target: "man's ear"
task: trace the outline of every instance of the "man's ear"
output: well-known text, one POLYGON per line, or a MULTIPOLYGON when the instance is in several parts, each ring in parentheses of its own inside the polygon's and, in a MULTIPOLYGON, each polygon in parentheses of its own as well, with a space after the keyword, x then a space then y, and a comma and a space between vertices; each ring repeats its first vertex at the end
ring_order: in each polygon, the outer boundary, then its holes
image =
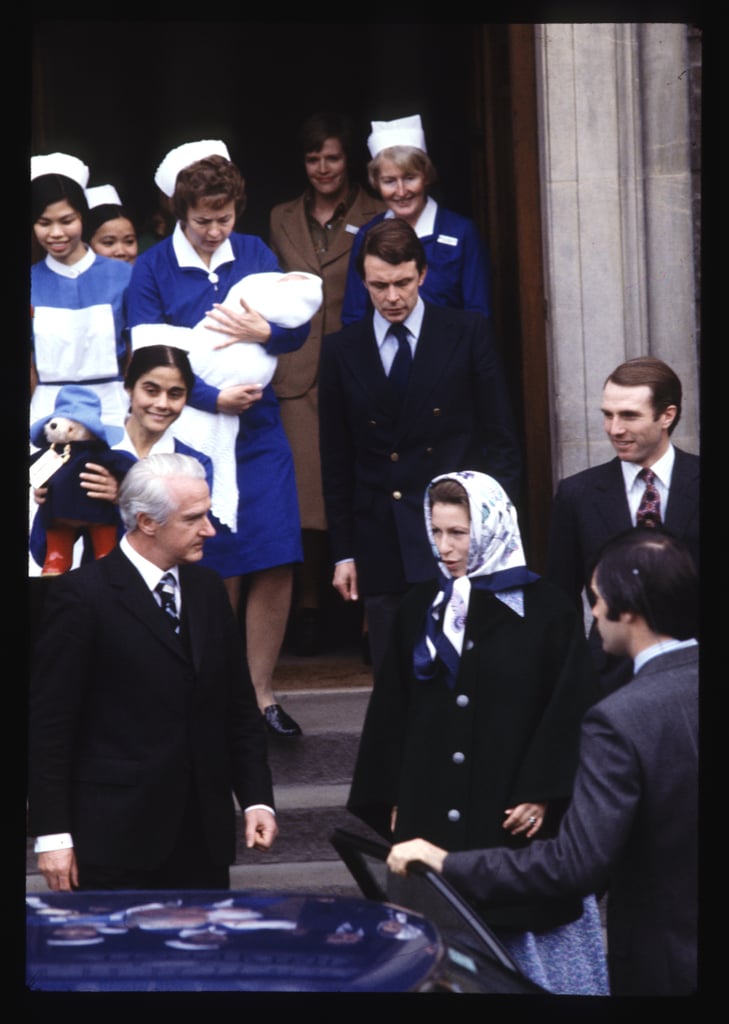
POLYGON ((137 514, 137 529, 146 536, 153 537, 156 533, 159 524, 146 512, 141 512, 137 514))
POLYGON ((662 427, 666 429, 670 428, 676 418, 677 412, 677 405, 668 405, 661 415, 662 427))

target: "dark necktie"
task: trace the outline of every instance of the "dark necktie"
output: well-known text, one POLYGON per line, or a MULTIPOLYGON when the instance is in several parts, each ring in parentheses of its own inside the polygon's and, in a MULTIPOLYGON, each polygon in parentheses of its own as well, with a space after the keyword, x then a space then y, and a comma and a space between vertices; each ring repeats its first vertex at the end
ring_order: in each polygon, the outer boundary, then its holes
POLYGON ((161 607, 169 619, 175 632, 179 633, 180 625, 174 595, 176 583, 175 578, 172 574, 168 572, 163 575, 160 581, 154 589, 161 607))
POLYGON ((649 468, 642 468, 637 477, 645 481, 646 486, 636 515, 636 525, 645 527, 654 528, 661 525, 660 495, 655 485, 655 474, 649 468))
POLYGON ((406 393, 412 360, 412 354, 410 346, 408 329, 401 323, 395 323, 390 326, 388 333, 394 336, 398 342, 398 349, 392 364, 389 375, 389 379, 394 386, 400 400, 403 401, 406 393))

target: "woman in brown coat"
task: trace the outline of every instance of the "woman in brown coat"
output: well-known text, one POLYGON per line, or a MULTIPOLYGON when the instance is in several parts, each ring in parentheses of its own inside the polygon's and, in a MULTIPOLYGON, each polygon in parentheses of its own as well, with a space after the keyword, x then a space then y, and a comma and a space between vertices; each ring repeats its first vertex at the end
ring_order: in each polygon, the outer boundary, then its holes
POLYGON ((299 132, 299 149, 308 181, 305 191, 296 199, 275 206, 271 212, 269 243, 284 271, 308 271, 322 277, 324 298, 319 312, 313 319, 307 340, 299 350, 280 357, 273 385, 279 401, 282 421, 293 453, 301 519, 304 560, 297 570, 296 590, 295 639, 298 654, 314 654, 319 646, 319 596, 324 572, 327 568, 326 527, 319 455, 319 435, 317 382, 321 337, 338 330, 351 246, 358 229, 386 207, 349 178, 351 131, 348 119, 344 115, 323 113, 309 117, 299 132))

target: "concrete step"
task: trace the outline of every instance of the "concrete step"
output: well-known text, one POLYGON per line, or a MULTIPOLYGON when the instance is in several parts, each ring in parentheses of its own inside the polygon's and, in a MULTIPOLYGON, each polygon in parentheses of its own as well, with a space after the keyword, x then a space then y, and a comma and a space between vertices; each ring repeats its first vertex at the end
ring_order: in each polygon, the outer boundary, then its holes
MULTIPOLYGON (((249 865, 237 864, 230 869, 231 889, 243 891, 248 890, 271 892, 312 893, 331 895, 362 895, 344 864, 339 861, 321 861, 249 865)), ((48 889, 42 876, 36 872, 26 874, 25 892, 30 893, 46 893, 48 889)))
POLYGON ((343 690, 295 691, 289 692, 278 690, 277 695, 283 707, 301 726, 303 733, 300 737, 286 738, 273 735, 269 736, 269 758, 277 799, 287 785, 348 785, 351 778, 370 691, 367 687, 343 690))

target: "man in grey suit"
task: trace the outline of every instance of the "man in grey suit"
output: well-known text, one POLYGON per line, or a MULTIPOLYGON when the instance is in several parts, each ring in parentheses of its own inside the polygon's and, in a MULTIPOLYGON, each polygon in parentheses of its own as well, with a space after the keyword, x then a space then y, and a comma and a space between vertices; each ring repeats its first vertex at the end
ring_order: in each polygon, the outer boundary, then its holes
POLYGON ((28 815, 29 833, 35 837, 39 868, 51 889, 226 889, 229 883, 229 866, 235 859, 236 827, 234 793, 243 812, 246 847, 268 850, 277 833, 263 719, 257 707, 239 631, 219 576, 199 563, 205 540, 216 532, 209 521, 210 495, 200 461, 181 454, 157 454, 134 463, 122 483, 118 501, 127 532, 111 554, 54 580, 46 601, 46 620, 38 636, 31 682, 28 815))
MULTIPOLYGON (((697 566, 699 562, 699 458, 674 446, 670 439, 681 417, 682 382, 668 364, 652 357, 637 357, 618 366, 605 381, 601 402, 605 430, 617 456, 610 461, 589 468, 562 480, 556 491, 551 514, 546 575, 564 590, 578 609, 582 609, 582 593, 588 586, 595 558, 606 541, 635 525, 658 526, 686 543, 697 566)), ((630 679, 630 662, 605 653, 593 625, 589 638, 603 693, 610 692, 630 679)))
POLYGON ((697 571, 684 544, 662 533, 636 528, 610 542, 601 555, 591 582, 596 596, 594 615, 606 651, 633 658, 634 679, 587 711, 583 724, 579 762, 572 799, 556 837, 519 850, 493 849, 449 853, 419 838, 393 847, 388 862, 393 871, 405 875, 410 863, 417 860, 440 872, 468 897, 491 903, 607 891, 607 948, 612 995, 689 995, 697 990, 698 716, 697 571))

